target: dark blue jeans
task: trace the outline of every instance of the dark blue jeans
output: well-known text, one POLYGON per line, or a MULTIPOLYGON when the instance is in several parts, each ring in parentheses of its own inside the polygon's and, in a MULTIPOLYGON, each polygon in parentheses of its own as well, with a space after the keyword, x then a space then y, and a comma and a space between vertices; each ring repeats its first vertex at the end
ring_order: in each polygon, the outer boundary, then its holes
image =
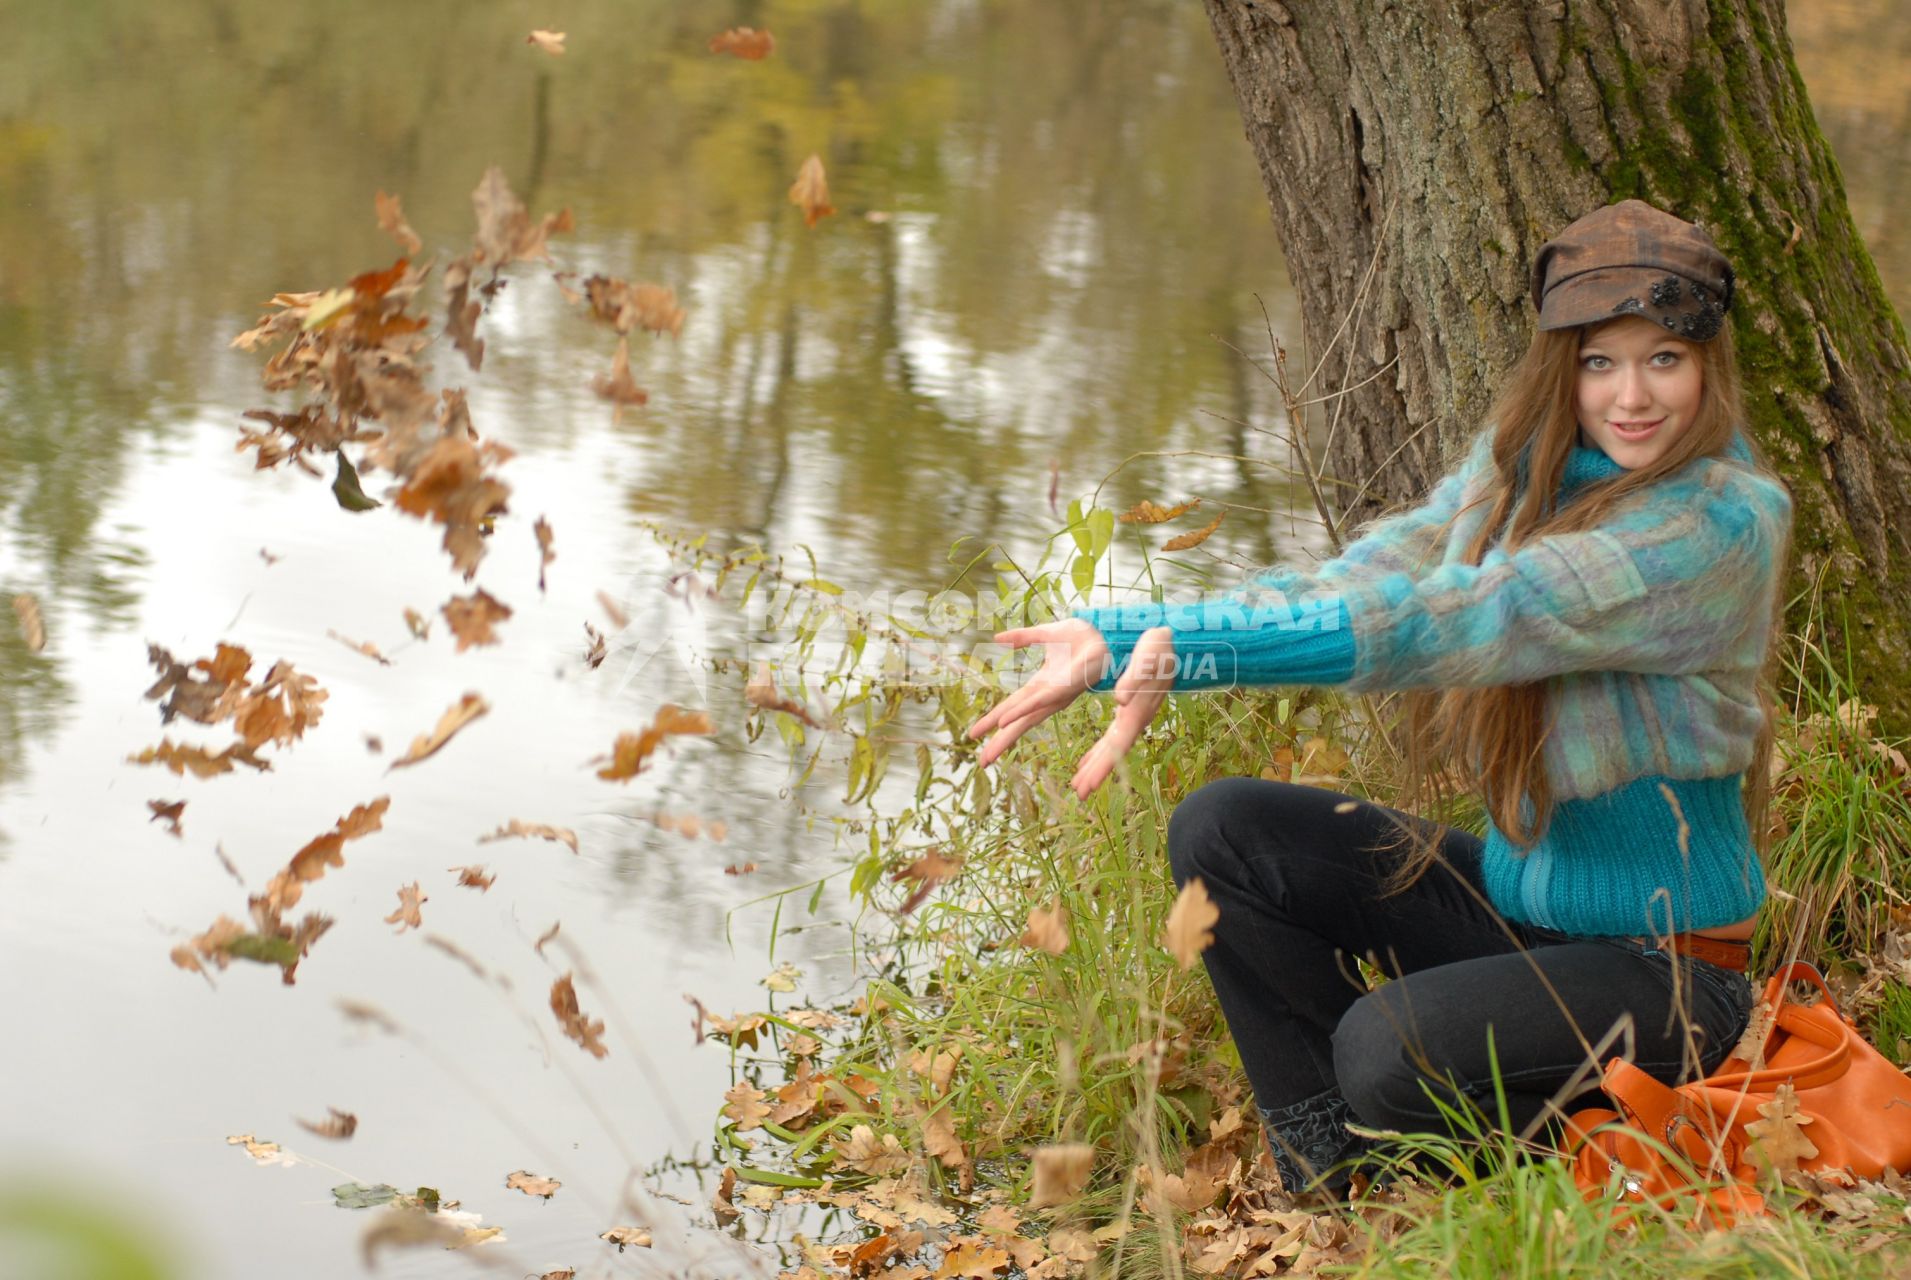
POLYGON ((1322 789, 1239 777, 1203 786, 1177 806, 1169 826, 1169 849, 1175 881, 1200 877, 1221 913, 1204 960, 1256 1096, 1281 1176, 1291 1190, 1338 1167, 1327 1183, 1344 1182, 1346 1163, 1367 1148, 1344 1124, 1422 1133, 1446 1130, 1441 1102, 1499 1127, 1496 1073, 1512 1132, 1533 1135, 1561 1111, 1594 1103, 1603 1062, 1622 1055, 1667 1084, 1697 1078, 1715 1069, 1745 1030, 1753 998, 1744 975, 1625 939, 1571 937, 1505 920, 1486 903, 1479 876, 1480 839, 1458 830, 1445 834, 1441 859, 1406 891, 1388 896, 1384 882, 1403 854, 1399 823, 1425 824, 1378 805, 1322 789), (1362 958, 1392 979, 1369 991, 1353 961, 1362 958))

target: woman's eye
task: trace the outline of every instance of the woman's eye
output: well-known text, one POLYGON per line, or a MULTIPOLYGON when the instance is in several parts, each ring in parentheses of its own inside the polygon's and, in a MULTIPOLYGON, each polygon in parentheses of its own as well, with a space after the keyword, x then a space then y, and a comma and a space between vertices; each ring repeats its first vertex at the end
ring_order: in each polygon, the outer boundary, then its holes
POLYGON ((1663 367, 1668 367, 1677 363, 1680 358, 1680 353, 1673 351, 1662 351, 1655 354, 1652 362, 1663 367))
POLYGON ((1602 355, 1591 355, 1582 358, 1582 366, 1587 369, 1601 372, 1611 366, 1609 358, 1602 355))

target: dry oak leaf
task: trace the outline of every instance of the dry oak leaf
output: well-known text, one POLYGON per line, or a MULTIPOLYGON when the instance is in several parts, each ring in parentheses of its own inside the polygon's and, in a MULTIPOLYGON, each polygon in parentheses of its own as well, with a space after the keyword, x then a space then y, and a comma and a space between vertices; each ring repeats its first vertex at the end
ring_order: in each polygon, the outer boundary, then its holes
POLYGON ((1148 500, 1142 501, 1117 518, 1121 524, 1156 524, 1170 521, 1200 506, 1203 499, 1196 497, 1166 508, 1148 500))
POLYGON ((423 641, 429 638, 430 623, 426 617, 413 608, 407 607, 403 611, 403 616, 408 630, 415 639, 423 641))
POLYGON ((1757 1109, 1762 1119, 1746 1124, 1746 1132, 1753 1140, 1748 1154, 1756 1161, 1782 1174, 1799 1173, 1799 1160, 1816 1158, 1820 1151, 1805 1134, 1803 1127, 1814 1122, 1814 1118, 1800 1111, 1793 1085, 1786 1083, 1778 1085, 1772 1101, 1759 1105, 1757 1109))
POLYGON ((626 611, 618 602, 606 592, 600 589, 595 597, 615 630, 620 631, 628 627, 630 620, 626 611))
POLYGON ((348 1140, 355 1134, 358 1124, 357 1115, 328 1106, 329 1117, 324 1121, 314 1122, 295 1117, 296 1123, 315 1135, 332 1140, 348 1140))
POLYGON ((455 259, 446 266, 443 278, 447 312, 444 331, 452 340, 455 348, 464 354, 471 369, 475 372, 481 368, 486 343, 476 335, 476 325, 483 312, 482 304, 471 297, 471 276, 478 260, 474 253, 455 259))
POLYGON ((724 1094, 726 1101, 720 1112, 734 1121, 736 1131, 744 1132, 761 1127, 763 1120, 770 1115, 772 1109, 762 1101, 767 1095, 746 1080, 740 1081, 724 1094))
POLYGON ((1008 1249, 977 1238, 966 1238, 955 1242, 944 1256, 941 1264, 934 1273, 935 1280, 987 1280, 1009 1268, 1010 1260, 1008 1249))
POLYGON ((379 796, 370 803, 358 805, 336 822, 331 830, 314 838, 293 855, 287 866, 274 875, 257 901, 274 918, 299 903, 305 885, 322 877, 328 868, 343 867, 343 849, 345 842, 382 830, 382 819, 390 804, 390 796, 379 796))
POLYGON ((231 772, 237 762, 262 772, 270 770, 270 763, 258 757, 242 743, 235 743, 216 754, 197 746, 173 743, 170 738, 163 738, 158 746, 144 749, 137 754, 127 757, 128 762, 141 765, 162 764, 176 775, 182 776, 189 770, 195 777, 208 778, 231 772))
POLYGON ((442 714, 432 731, 414 738, 404 755, 393 761, 391 769, 413 765, 433 756, 463 728, 489 711, 488 703, 477 692, 466 692, 459 701, 442 714))
POLYGON ((910 895, 898 908, 899 913, 907 915, 919 906, 936 887, 948 881, 958 874, 963 864, 963 860, 944 857, 938 850, 932 849, 916 860, 894 872, 891 878, 893 882, 913 881, 915 886, 910 895))
POLYGON ((768 662, 762 661, 745 689, 746 699, 749 704, 766 710, 785 712, 795 717, 810 727, 819 729, 823 727, 802 704, 780 693, 777 687, 768 662))
POLYGON ((540 551, 539 582, 539 589, 542 594, 546 589, 546 570, 555 559, 553 530, 545 517, 541 514, 533 524, 533 531, 540 551))
POLYGON ((732 1198, 737 1180, 735 1167, 726 1167, 713 1194, 711 1204, 718 1226, 725 1226, 737 1220, 741 1215, 732 1198))
POLYGON ((535 29, 527 36, 526 43, 535 45, 545 53, 555 56, 561 56, 566 52, 565 45, 566 33, 541 29, 535 29))
POLYGON ((175 801, 166 801, 154 799, 146 801, 152 814, 148 821, 164 821, 168 823, 168 833, 176 837, 181 837, 183 832, 180 820, 187 802, 183 800, 175 801))
POLYGON ((607 1057, 608 1049, 601 1038, 606 1026, 602 1020, 588 1018, 580 1009, 574 988, 572 974, 568 973, 554 982, 550 994, 550 1006, 565 1034, 598 1059, 607 1057))
POLYGON ((640 406, 648 402, 648 393, 636 384, 630 370, 628 338, 620 338, 609 375, 598 375, 592 382, 593 393, 614 404, 614 421, 620 420, 623 409, 629 406, 640 406))
POLYGON ((430 899, 422 892, 418 882, 398 888, 399 906, 383 919, 398 926, 396 932, 403 933, 406 929, 423 927, 420 911, 422 903, 430 899))
POLYGON ((350 649, 374 660, 384 666, 390 666, 391 662, 377 647, 369 642, 354 641, 334 630, 328 629, 327 636, 350 649))
POLYGON ((558 1180, 532 1174, 520 1169, 509 1174, 505 1181, 506 1188, 518 1190, 528 1195, 550 1199, 562 1185, 558 1180))
POLYGON ((1213 927, 1220 915, 1199 877, 1190 879, 1182 888, 1168 916, 1164 931, 1164 946, 1175 956, 1180 968, 1186 970, 1196 962, 1203 951, 1214 943, 1213 927))
POLYGON ((1048 908, 1034 907, 1029 910, 1025 932, 1019 940, 1021 945, 1042 950, 1052 955, 1065 954, 1070 942, 1066 909, 1058 900, 1048 908))
POLYGON ((375 212, 379 227, 393 238, 408 255, 416 255, 423 247, 423 242, 406 220, 400 197, 381 191, 375 192, 375 212))
POLYGON ((955 1130, 953 1108, 944 1106, 922 1118, 922 1131, 925 1150, 948 1168, 959 1169, 969 1165, 969 1157, 955 1130))
POLYGON ((406 514, 444 525, 442 544, 458 571, 469 581, 485 554, 484 537, 494 519, 506 512, 511 488, 491 473, 514 456, 512 449, 493 441, 474 442, 468 431, 458 430, 439 435, 405 470, 406 481, 393 498, 394 505, 406 514))
POLYGON ((746 862, 741 864, 729 864, 724 869, 724 874, 732 876, 741 876, 755 873, 759 869, 755 862, 746 862))
POLYGON ((642 282, 633 285, 625 280, 594 274, 585 280, 582 298, 588 302, 593 318, 612 327, 622 336, 638 328, 659 334, 667 333, 679 337, 687 314, 677 303, 674 288, 642 282))
POLYGON ((1048 1208, 1070 1203, 1078 1197, 1086 1183, 1093 1165, 1096 1148, 1087 1144, 1074 1143, 1040 1146, 1033 1153, 1033 1172, 1029 1208, 1048 1208))
POLYGON ((12 606, 15 612, 23 641, 30 652, 37 653, 43 650, 45 643, 45 632, 40 608, 34 597, 28 594, 19 594, 12 597, 12 606))
POLYGON ((1162 551, 1167 552, 1187 550, 1199 545, 1217 530, 1225 517, 1225 511, 1203 528, 1175 537, 1162 545, 1162 551))
POLYGON ((673 704, 665 704, 658 712, 652 723, 640 732, 620 734, 615 741, 610 762, 597 771, 597 776, 603 780, 626 781, 636 776, 643 769, 646 759, 671 735, 709 735, 715 732, 714 724, 707 712, 686 710, 673 704))
POLYGON ((823 163, 818 155, 812 154, 803 162, 796 180, 789 190, 789 200, 803 209, 807 227, 813 227, 820 218, 837 212, 829 202, 829 193, 823 163))
POLYGON ((854 1125, 847 1140, 837 1144, 835 1150, 839 1159, 846 1165, 856 1171, 879 1177, 900 1172, 909 1165, 909 1156, 893 1135, 885 1134, 879 1138, 869 1125, 854 1125))
POLYGON ((533 824, 514 818, 489 835, 478 837, 477 843, 488 843, 510 838, 541 838, 567 845, 575 855, 580 851, 577 835, 571 829, 544 824, 533 824))
POLYGON ((486 892, 495 882, 495 874, 487 875, 482 865, 452 866, 448 870, 458 874, 458 885, 462 887, 475 887, 486 892))
POLYGON ((624 1247, 641 1247, 648 1248, 652 1246, 652 1236, 650 1230, 629 1226, 622 1226, 612 1228, 600 1234, 599 1238, 618 1245, 620 1253, 624 1247))
POLYGON ((548 236, 572 230, 574 225, 568 209, 533 223, 525 207, 512 191, 500 168, 494 166, 486 170, 472 196, 479 227, 473 242, 481 259, 497 269, 515 260, 550 260, 547 243, 548 236))
POLYGON ((462 652, 469 648, 498 644, 499 640, 492 627, 509 619, 514 614, 510 607, 497 600, 482 589, 477 589, 469 597, 452 597, 440 609, 456 639, 456 652, 462 652))
POLYGON ((589 643, 583 656, 586 666, 593 670, 601 666, 607 655, 607 645, 604 635, 597 631, 590 622, 586 621, 583 625, 589 643))
POLYGON ((773 52, 775 45, 773 36, 766 30, 756 30, 749 27, 738 27, 726 30, 710 40, 709 47, 712 53, 726 53, 745 60, 761 60, 773 52))

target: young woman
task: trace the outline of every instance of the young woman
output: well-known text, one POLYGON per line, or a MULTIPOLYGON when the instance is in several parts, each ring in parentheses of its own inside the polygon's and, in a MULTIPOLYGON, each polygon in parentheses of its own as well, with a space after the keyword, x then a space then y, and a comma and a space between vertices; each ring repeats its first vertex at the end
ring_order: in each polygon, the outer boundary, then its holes
POLYGON ((1173 690, 1246 683, 1408 691, 1408 808, 1422 807, 1454 780, 1479 794, 1489 820, 1486 839, 1322 789, 1238 777, 1201 786, 1175 809, 1168 839, 1175 881, 1200 878, 1221 912, 1205 962, 1249 1076, 1279 1173, 1288 1189, 1341 1182, 1364 1143, 1345 1126, 1437 1132, 1444 1103, 1497 1119, 1501 1088, 1514 1130, 1529 1134, 1597 1085, 1602 1059, 1620 1053, 1668 1083, 1713 1070, 1742 1034, 1751 1006, 1745 947, 1766 889, 1760 869, 1771 711, 1767 665, 1791 527, 1791 499, 1745 438, 1729 330, 1733 271, 1703 230, 1635 200, 1591 212, 1541 249, 1533 270, 1539 329, 1462 464, 1418 507, 1378 523, 1339 556, 1306 572, 1278 569, 1220 601, 1101 609, 996 637, 1008 646, 1046 645, 1042 669, 971 728, 984 767, 1083 691, 1113 689, 1119 710, 1073 779, 1080 796, 1100 785, 1173 690), (1353 958, 1361 957, 1394 979, 1368 993, 1353 958))

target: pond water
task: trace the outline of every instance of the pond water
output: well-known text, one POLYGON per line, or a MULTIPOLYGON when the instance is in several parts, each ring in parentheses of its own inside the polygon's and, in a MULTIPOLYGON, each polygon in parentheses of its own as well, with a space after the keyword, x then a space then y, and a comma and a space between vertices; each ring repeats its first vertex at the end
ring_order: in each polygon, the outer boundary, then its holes
MULTIPOLYGON (((1225 554, 1261 564, 1304 537, 1277 467, 1272 397, 1239 354, 1299 326, 1240 125, 1197 5, 1096 0, 765 0, 714 9, 682 0, 140 5, 0 4, 0 347, 0 583, 42 602, 46 650, 0 639, 0 956, 9 1034, 0 1045, 0 1185, 55 1185, 155 1240, 186 1276, 358 1274, 362 1215, 332 1207, 342 1181, 437 1187, 507 1233, 482 1252, 508 1273, 689 1273, 682 1244, 617 1257, 593 1237, 617 1221, 625 1170, 704 1154, 729 1068, 721 1045, 693 1046, 687 993, 717 1011, 761 1007, 773 964, 794 961, 803 997, 825 1004, 854 994, 847 893, 834 881, 814 918, 764 899, 842 868, 829 823, 841 778, 796 787, 774 734, 749 742, 739 684, 702 673, 700 655, 757 656, 734 617, 687 615, 648 522, 815 559, 852 592, 943 587, 989 541, 1029 554, 1058 525, 1048 494, 1082 495, 1122 465, 1103 503, 1198 494, 1236 507, 1225 554), (689 314, 679 338, 635 343, 633 366, 651 401, 617 419, 589 388, 614 346, 535 266, 521 264, 485 319, 482 373, 434 348, 437 375, 468 387, 477 427, 518 451, 503 473, 514 490, 476 581, 515 610, 498 645, 456 653, 436 609, 460 584, 430 527, 393 512, 344 513, 320 478, 255 470, 233 447, 245 408, 286 405, 258 388, 261 357, 227 349, 276 291, 327 288, 397 256, 372 219, 372 192, 398 192, 431 254, 463 251, 477 177, 495 163, 535 212, 570 207, 578 229, 552 241, 558 267, 671 285, 689 314), (149 642, 190 661, 223 640, 312 674, 329 693, 321 723, 263 773, 184 779, 125 760, 165 735, 220 744, 146 702, 149 642), (253 890, 350 808, 389 795, 383 830, 354 843, 303 903, 337 918, 287 987, 270 967, 237 963, 210 983, 169 963, 168 951, 245 902, 220 853, 253 890), (600 781, 586 763, 671 700, 710 707, 718 733, 678 747, 629 785, 600 781), (557 1036, 545 993, 574 966, 582 1005, 611 1024, 603 1062, 557 1036), (492 709, 423 765, 392 772, 394 755, 469 690, 492 709), (822 155, 838 213, 807 230, 785 191, 806 155, 822 155), (774 30, 778 51, 760 64, 709 55, 710 35, 743 24, 774 30), (600 591, 630 611, 602 668, 582 663, 584 621, 607 627, 600 591), (475 843, 511 818, 575 828, 581 852, 541 840, 475 843), (334 1105, 359 1117, 356 1137, 332 1144, 296 1127, 334 1105), (243 1132, 285 1143, 297 1162, 261 1167, 225 1140, 243 1132), (383 919, 410 882, 424 887, 423 930, 399 933, 383 919), (502 1187, 521 1168, 565 1181, 548 1203, 502 1187), (402 1030, 394 1037, 341 1016, 340 998, 376 1005, 402 1030), (531 520, 548 516, 558 552, 541 593, 531 520), (658 826, 683 813, 726 824, 720 843, 658 826), (186 800, 179 838, 149 820, 149 799, 186 800), (478 862, 498 876, 489 891, 459 887, 447 868, 478 862), (562 58, 524 44, 533 26, 568 32, 562 58), (483 982, 424 935, 450 939, 493 977, 483 982), (532 945, 556 921, 576 956, 532 945), (378 645, 389 667, 354 653, 327 633, 378 645), (409 639, 406 607, 434 618, 429 640, 409 639)), ((1799 53, 1894 298, 1911 303, 1911 253, 1893 222, 1911 153, 1911 2, 1813 3, 1799 53)), ((388 1254, 386 1275, 464 1275, 473 1258, 428 1250, 388 1254)), ((696 1199, 695 1171, 670 1170, 648 1185, 696 1199)))

